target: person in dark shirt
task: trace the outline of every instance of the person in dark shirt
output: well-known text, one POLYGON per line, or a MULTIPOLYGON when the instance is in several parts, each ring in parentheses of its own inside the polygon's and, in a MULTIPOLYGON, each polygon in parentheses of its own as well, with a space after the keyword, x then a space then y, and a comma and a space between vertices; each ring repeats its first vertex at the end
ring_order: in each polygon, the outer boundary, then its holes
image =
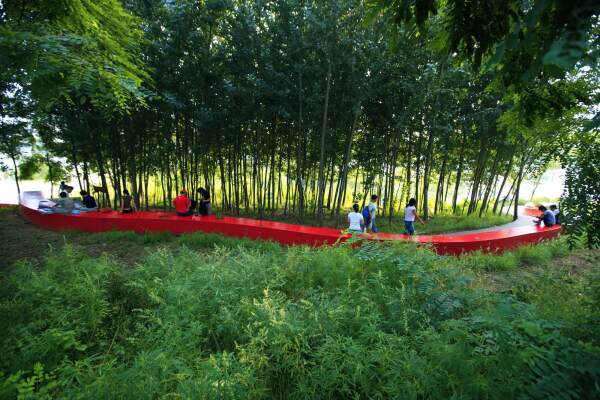
POLYGON ((87 191, 83 190, 79 192, 82 198, 82 202, 86 208, 90 209, 94 209, 97 208, 97 204, 94 198, 87 191))
POLYGON ((554 213, 546 208, 546 207, 542 205, 537 208, 543 213, 537 218, 536 224, 541 224, 539 223, 544 222, 544 226, 549 227, 555 225, 555 218, 554 213))
POLYGON ((131 213, 137 210, 134 202, 132 202, 132 198, 129 192, 125 189, 121 198, 121 212, 124 213, 131 213))
POLYGON ((203 216, 207 216, 210 215, 212 210, 211 207, 210 192, 207 190, 201 187, 199 187, 197 191, 200 195, 199 204, 199 214, 203 216))

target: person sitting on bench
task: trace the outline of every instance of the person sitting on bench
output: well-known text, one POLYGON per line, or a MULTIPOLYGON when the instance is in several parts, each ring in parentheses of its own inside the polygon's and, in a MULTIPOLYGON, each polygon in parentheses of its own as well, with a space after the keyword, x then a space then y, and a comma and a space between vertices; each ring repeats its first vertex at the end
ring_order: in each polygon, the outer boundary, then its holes
POLYGON ((63 191, 59 195, 59 199, 57 199, 56 204, 53 208, 54 208, 55 212, 62 213, 70 213, 74 208, 75 207, 74 200, 68 197, 67 193, 63 191))
POLYGON ((202 187, 199 187, 198 190, 197 190, 200 196, 198 207, 199 207, 199 215, 206 216, 211 215, 211 207, 210 192, 202 187))
POLYGON ((560 224, 559 220, 560 212, 556 204, 552 204, 550 207, 550 211, 554 214, 555 218, 555 222, 556 224, 560 224))
POLYGON ((193 215, 192 201, 188 196, 187 190, 182 189, 179 196, 176 197, 173 202, 178 216, 189 216, 193 215))
POLYGON ((82 202, 85 207, 89 209, 95 209, 97 208, 97 204, 94 198, 87 191, 83 190, 79 192, 82 198, 82 202))
POLYGON ((546 208, 546 207, 542 205, 537 208, 543 213, 536 219, 535 223, 539 224, 543 221, 544 222, 544 226, 549 227, 550 227, 556 224, 555 219, 554 213, 546 208))
POLYGON ((121 198, 121 213, 132 213, 137 210, 135 203, 127 189, 123 189, 123 195, 121 198))

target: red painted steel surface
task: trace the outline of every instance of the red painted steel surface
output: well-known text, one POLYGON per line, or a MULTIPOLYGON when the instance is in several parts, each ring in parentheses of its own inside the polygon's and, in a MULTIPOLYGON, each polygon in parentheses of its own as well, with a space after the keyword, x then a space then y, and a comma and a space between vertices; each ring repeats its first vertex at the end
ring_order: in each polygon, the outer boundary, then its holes
MULTIPOLYGON (((102 212, 95 211, 76 214, 44 214, 29 205, 20 204, 20 211, 24 218, 41 227, 52 230, 73 230, 91 232, 102 232, 115 230, 141 232, 169 232, 175 234, 180 234, 200 231, 210 233, 216 233, 236 237, 244 237, 273 240, 286 245, 304 244, 314 246, 334 243, 339 240, 345 240, 351 236, 335 229, 314 227, 244 218, 205 216, 180 217, 173 213, 155 212, 140 212, 129 214, 122 214, 114 211, 102 212)), ((438 254, 459 254, 465 252, 478 250, 491 251, 501 251, 523 245, 553 238, 560 234, 560 225, 548 228, 533 225, 478 233, 471 233, 444 235, 428 235, 410 236, 398 234, 368 234, 363 236, 369 240, 408 240, 423 244, 431 244, 438 254)))

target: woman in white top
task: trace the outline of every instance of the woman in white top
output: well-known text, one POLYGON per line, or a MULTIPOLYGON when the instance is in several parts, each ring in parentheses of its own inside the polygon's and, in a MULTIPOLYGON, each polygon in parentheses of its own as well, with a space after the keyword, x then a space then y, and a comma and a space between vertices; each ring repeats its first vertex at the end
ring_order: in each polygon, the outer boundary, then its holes
POLYGON ((353 232, 362 232, 362 227, 364 224, 364 218, 361 213, 357 212, 359 211, 359 205, 354 203, 353 208, 354 211, 349 213, 348 216, 349 230, 353 232))
POLYGON ((414 224, 415 218, 419 220, 423 225, 422 219, 417 215, 416 210, 416 205, 417 203, 415 198, 411 198, 405 209, 405 216, 404 220, 405 224, 405 234, 411 235, 415 234, 414 224))

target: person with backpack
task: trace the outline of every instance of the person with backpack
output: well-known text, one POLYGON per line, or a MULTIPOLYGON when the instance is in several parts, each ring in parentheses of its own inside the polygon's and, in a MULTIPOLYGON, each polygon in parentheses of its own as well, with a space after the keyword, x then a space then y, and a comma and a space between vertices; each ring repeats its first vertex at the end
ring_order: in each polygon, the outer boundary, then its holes
POLYGON ((417 203, 415 198, 411 198, 405 208, 405 216, 404 221, 405 229, 404 234, 411 235, 415 234, 414 222, 416 218, 423 224, 424 224, 423 220, 417 215, 416 211, 416 207, 417 203))
POLYGON ((367 229, 377 234, 378 230, 375 222, 377 211, 377 203, 379 198, 378 195, 373 194, 369 203, 364 209, 362 213, 364 219, 365 229, 366 233, 367 229))
POLYGON ((354 203, 353 207, 353 211, 348 214, 349 231, 354 232, 362 232, 364 224, 364 219, 363 215, 359 211, 359 205, 354 203))

